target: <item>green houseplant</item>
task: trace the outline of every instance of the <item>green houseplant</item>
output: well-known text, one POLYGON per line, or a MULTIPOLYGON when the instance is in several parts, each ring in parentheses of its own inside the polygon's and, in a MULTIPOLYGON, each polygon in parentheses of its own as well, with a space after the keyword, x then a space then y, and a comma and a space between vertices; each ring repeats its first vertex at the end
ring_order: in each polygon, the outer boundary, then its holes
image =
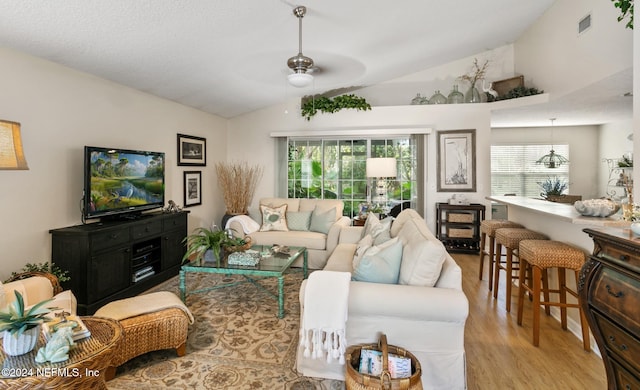
POLYGON ((41 301, 25 312, 24 300, 20 292, 15 291, 15 300, 0 311, 0 331, 4 331, 3 340, 3 347, 6 353, 13 356, 21 355, 29 352, 35 347, 40 331, 41 324, 50 320, 46 315, 56 309, 45 307, 52 299, 41 301))
POLYGON ((186 237, 183 242, 187 243, 187 250, 182 258, 183 263, 190 261, 212 261, 214 258, 219 267, 222 254, 222 250, 229 247, 232 252, 244 246, 248 246, 248 242, 244 239, 230 236, 227 232, 216 228, 212 229, 208 229, 200 227, 194 230, 194 232, 186 237))
POLYGON ((568 183, 564 180, 557 177, 548 177, 545 181, 536 183, 542 188, 542 192, 540 194, 543 198, 548 200, 555 196, 561 196, 568 188, 568 183))
POLYGON ((341 110, 350 108, 364 111, 371 110, 371 106, 364 98, 351 94, 341 95, 334 98, 323 97, 311 98, 301 105, 301 115, 308 120, 318 112, 318 110, 327 113, 334 113, 341 110))

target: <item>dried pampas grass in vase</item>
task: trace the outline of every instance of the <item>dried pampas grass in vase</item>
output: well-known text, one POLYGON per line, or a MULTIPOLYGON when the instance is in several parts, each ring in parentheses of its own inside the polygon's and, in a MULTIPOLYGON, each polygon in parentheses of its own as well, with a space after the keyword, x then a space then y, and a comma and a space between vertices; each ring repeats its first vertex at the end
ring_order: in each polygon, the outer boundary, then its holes
POLYGON ((255 192, 257 185, 261 178, 263 173, 263 169, 260 165, 251 166, 245 162, 237 162, 233 163, 223 162, 219 162, 215 164, 218 177, 218 183, 222 191, 227 215, 237 215, 248 214, 248 207, 251 202, 255 192))

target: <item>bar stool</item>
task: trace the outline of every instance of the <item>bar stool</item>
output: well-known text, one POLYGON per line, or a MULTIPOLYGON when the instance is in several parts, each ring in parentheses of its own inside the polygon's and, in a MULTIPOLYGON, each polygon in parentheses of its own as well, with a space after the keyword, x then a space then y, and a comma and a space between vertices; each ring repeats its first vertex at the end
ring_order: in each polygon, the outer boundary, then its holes
POLYGON ((495 257, 501 258, 501 253, 495 253, 495 231, 500 228, 523 228, 523 226, 517 223, 506 220, 498 219, 494 219, 492 220, 485 220, 481 221, 480 230, 481 236, 479 266, 479 280, 483 280, 484 258, 485 256, 489 256, 489 290, 491 291, 493 287, 493 278, 495 257), (489 238, 489 252, 487 252, 485 248, 487 235, 489 238))
POLYGON ((518 325, 522 325, 524 292, 528 291, 533 297, 533 346, 539 346, 540 305, 545 305, 545 310, 549 315, 549 306, 559 306, 561 311, 561 321, 562 329, 567 330, 567 308, 579 308, 584 350, 590 351, 589 329, 586 321, 586 317, 581 305, 578 293, 566 286, 566 269, 574 270, 576 285, 578 284, 579 273, 585 261, 585 253, 581 250, 559 241, 542 241, 522 240, 519 246, 521 269, 519 280, 518 305, 518 316, 517 321, 518 325), (548 285, 542 289, 545 296, 544 301, 540 301, 541 283, 542 278, 546 279, 546 272, 548 268, 558 268, 558 289, 550 289, 548 285), (567 303, 566 296, 567 291, 577 299, 578 303, 567 303), (559 294, 559 302, 551 302, 548 297, 550 293, 559 294), (532 272, 532 278, 527 282, 524 276, 526 272, 532 272))
POLYGON ((518 279, 518 275, 514 276, 512 271, 520 271, 519 263, 515 262, 516 266, 514 267, 513 255, 519 257, 519 253, 518 249, 520 241, 525 240, 548 240, 547 236, 538 232, 524 228, 501 228, 496 230, 495 236, 496 244, 496 254, 501 253, 503 245, 506 249, 506 255, 504 263, 496 256, 494 275, 494 291, 493 289, 494 298, 498 298, 498 291, 500 270, 506 270, 506 293, 505 297, 506 307, 506 311, 510 313, 511 305, 512 279, 518 279))

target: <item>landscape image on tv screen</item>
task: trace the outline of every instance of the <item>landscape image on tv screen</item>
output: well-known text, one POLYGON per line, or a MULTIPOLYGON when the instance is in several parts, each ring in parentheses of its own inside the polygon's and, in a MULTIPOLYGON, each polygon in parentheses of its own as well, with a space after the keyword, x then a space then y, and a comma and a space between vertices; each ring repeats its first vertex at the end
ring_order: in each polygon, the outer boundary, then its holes
POLYGON ((164 199, 164 153, 130 152, 94 149, 90 151, 89 160, 90 186, 90 192, 87 204, 89 215, 93 215, 121 210, 132 210, 154 205, 162 206, 164 199))

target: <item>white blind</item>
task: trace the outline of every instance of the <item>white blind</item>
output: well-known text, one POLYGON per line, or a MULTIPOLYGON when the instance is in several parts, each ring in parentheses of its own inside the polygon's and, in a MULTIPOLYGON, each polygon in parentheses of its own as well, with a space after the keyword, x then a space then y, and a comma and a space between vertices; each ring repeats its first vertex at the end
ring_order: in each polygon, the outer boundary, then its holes
POLYGON ((492 145, 491 150, 491 195, 515 194, 519 196, 539 197, 542 190, 538 184, 549 178, 559 178, 569 182, 569 164, 564 164, 556 168, 548 168, 541 164, 536 164, 537 160, 544 155, 548 155, 552 147, 557 153, 569 159, 569 145, 492 145))

